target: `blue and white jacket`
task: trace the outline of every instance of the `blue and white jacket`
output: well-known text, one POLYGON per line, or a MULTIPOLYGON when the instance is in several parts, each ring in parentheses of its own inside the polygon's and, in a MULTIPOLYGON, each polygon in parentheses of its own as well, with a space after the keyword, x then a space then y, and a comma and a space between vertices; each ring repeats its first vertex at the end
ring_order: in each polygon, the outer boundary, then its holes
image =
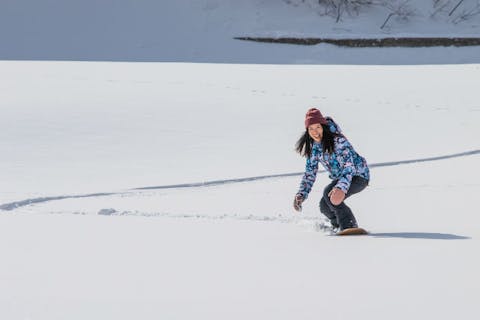
POLYGON ((311 190, 316 178, 319 162, 325 169, 332 180, 339 180, 334 187, 340 189, 346 194, 350 187, 353 176, 359 176, 369 180, 370 178, 369 169, 366 160, 357 153, 345 136, 342 135, 339 127, 331 118, 327 117, 328 125, 331 132, 340 134, 334 138, 334 152, 331 154, 323 152, 321 143, 314 142, 311 155, 306 161, 306 168, 297 194, 301 194, 303 199, 307 199, 308 195, 311 190))

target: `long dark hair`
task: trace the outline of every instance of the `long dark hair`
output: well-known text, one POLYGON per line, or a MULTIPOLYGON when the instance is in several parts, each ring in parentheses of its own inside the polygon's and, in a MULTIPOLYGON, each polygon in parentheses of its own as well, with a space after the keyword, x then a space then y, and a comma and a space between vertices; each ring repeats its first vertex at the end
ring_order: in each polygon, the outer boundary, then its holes
MULTIPOLYGON (((307 128, 306 130, 296 143, 295 149, 301 156, 309 158, 311 154, 314 141, 310 136, 307 128)), ((334 149, 334 138, 340 134, 331 132, 328 125, 321 124, 323 129, 323 133, 321 141, 322 145, 322 149, 324 153, 333 153, 334 149)))

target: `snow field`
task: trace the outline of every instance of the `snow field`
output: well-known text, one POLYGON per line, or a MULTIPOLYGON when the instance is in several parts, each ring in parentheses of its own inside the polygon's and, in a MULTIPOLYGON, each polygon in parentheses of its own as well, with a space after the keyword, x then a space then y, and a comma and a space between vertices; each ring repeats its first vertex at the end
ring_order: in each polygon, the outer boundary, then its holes
POLYGON ((278 178, 213 186, 178 189, 136 190, 132 188, 237 178, 303 171, 304 161, 293 152, 293 145, 302 131, 303 116, 308 107, 317 106, 336 119, 357 150, 372 163, 439 156, 478 149, 479 108, 476 96, 478 65, 402 67, 282 66, 35 62, 1 62, 0 92, 4 95, 1 119, 0 204, 45 196, 78 195, 97 192, 114 192, 111 196, 49 201, 0 213, 0 281, 0 313, 3 319, 83 319, 87 317, 126 319, 170 318, 177 319, 208 318, 345 319, 361 313, 362 319, 451 318, 474 319, 479 281, 475 275, 480 263, 477 256, 479 219, 474 204, 479 189, 477 166, 478 155, 373 169, 370 188, 348 200, 362 226, 371 232, 370 237, 340 238, 318 230, 322 223, 317 207, 321 189, 329 182, 325 174, 321 174, 300 216, 290 208, 301 177, 278 178))

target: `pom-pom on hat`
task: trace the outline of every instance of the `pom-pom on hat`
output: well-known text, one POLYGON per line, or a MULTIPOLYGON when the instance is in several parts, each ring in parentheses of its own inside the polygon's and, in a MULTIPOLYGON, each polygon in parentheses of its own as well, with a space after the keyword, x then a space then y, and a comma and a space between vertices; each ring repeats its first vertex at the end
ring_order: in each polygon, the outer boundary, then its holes
POLYGON ((319 123, 320 124, 327 124, 327 120, 323 116, 319 110, 315 108, 312 108, 308 110, 305 117, 305 128, 308 128, 310 125, 319 123))

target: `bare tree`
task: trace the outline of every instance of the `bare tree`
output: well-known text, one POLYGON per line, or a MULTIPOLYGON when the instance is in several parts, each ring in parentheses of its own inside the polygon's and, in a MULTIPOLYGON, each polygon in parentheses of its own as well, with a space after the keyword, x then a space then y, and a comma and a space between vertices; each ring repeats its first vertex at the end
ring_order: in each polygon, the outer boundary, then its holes
POLYGON ((380 28, 381 29, 385 28, 385 27, 391 18, 395 16, 402 19, 407 19, 415 15, 415 10, 410 7, 409 4, 409 0, 404 0, 402 1, 394 1, 386 2, 385 1, 384 6, 391 11, 388 15, 386 19, 380 28))
POLYGON ((442 12, 446 12, 447 9, 450 5, 450 0, 445 0, 447 1, 441 0, 435 0, 432 2, 434 2, 433 6, 434 10, 431 14, 430 16, 431 18, 435 17, 438 13, 442 12))
MULTIPOLYGON (((287 3, 294 6, 306 5, 316 11, 320 16, 330 16, 339 24, 345 16, 354 17, 360 15, 361 12, 373 6, 379 7, 387 10, 387 16, 380 27, 383 31, 394 20, 407 20, 411 17, 416 15, 415 5, 416 1, 404 0, 283 0, 287 3)), ((456 24, 469 19, 480 14, 480 0, 472 8, 471 2, 463 0, 431 0, 433 8, 429 18, 434 18, 441 17, 450 22, 456 24)))
POLYGON ((463 21, 465 21, 475 16, 480 14, 480 3, 477 3, 476 6, 471 8, 472 9, 462 11, 453 21, 454 24, 457 24, 463 21))
POLYGON ((462 3, 463 1, 464 3, 464 0, 460 0, 450 12, 449 15, 450 17, 454 12, 462 3))
MULTIPOLYGON (((314 2, 322 11, 321 15, 327 15, 333 17, 338 24, 344 15, 347 14, 350 16, 358 16, 361 8, 369 6, 375 4, 381 0, 315 0, 314 2)), ((300 0, 305 4, 312 6, 312 0, 300 0)), ((284 0, 290 3, 294 0, 284 0)))

